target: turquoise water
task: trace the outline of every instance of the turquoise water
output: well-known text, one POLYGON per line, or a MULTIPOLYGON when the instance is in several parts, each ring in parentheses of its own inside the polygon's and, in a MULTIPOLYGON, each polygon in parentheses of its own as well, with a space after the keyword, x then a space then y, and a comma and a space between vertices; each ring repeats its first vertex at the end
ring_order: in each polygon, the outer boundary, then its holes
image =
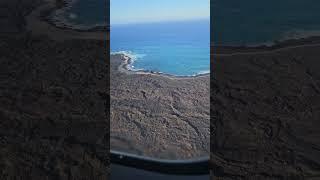
POLYGON ((124 52, 132 57, 133 61, 131 68, 134 70, 145 70, 165 73, 174 75, 185 76, 209 73, 210 55, 210 29, 209 20, 199 20, 195 21, 166 22, 156 23, 123 25, 111 25, 111 53, 124 52))
MULTIPOLYGON (((229 45, 234 46, 245 45, 272 44, 278 41, 294 38, 306 37, 314 35, 320 35, 320 25, 319 21, 320 17, 320 1, 316 0, 271 0, 265 1, 245 0, 243 1, 233 0, 211 1, 211 41, 217 45, 229 45)), ((192 75, 204 73, 209 71, 209 44, 210 34, 208 21, 195 21, 191 22, 162 23, 150 24, 128 25, 113 25, 111 28, 111 52, 123 51, 131 55, 135 61, 132 68, 136 70, 140 69, 156 71, 177 75, 192 75)), ((100 24, 104 23, 109 10, 105 5, 105 1, 89 0, 79 0, 72 8, 67 10, 66 18, 75 24, 88 25, 100 24)))
MULTIPOLYGON (((111 25, 111 52, 123 52, 131 56, 134 61, 131 67, 134 70, 143 70, 159 72, 175 75, 187 76, 201 74, 209 72, 210 52, 210 20, 200 20, 196 21, 173 22, 165 23, 144 24, 132 25, 111 25)), ((104 11, 106 7, 105 1, 89 0, 78 0, 71 8, 66 10, 64 13, 65 18, 72 24, 91 26, 105 22, 105 15, 104 11)))

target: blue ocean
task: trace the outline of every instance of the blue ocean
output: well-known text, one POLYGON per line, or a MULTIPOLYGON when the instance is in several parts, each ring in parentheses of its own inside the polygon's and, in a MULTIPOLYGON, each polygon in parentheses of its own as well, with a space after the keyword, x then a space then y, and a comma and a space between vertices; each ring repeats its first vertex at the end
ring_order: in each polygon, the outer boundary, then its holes
MULTIPOLYGON (((289 39, 320 35, 320 13, 319 9, 320 5, 320 1, 316 0, 275 0, 263 1, 247 0, 243 1, 235 0, 211 1, 211 38, 210 35, 209 20, 196 21, 129 25, 111 25, 111 51, 116 52, 123 51, 132 56, 134 60, 133 69, 140 69, 156 71, 177 75, 192 75, 204 73, 209 71, 209 38, 216 45, 247 46, 253 46, 263 44, 273 44, 279 41, 289 39)), ((105 1, 89 0, 78 0, 71 9, 68 9, 66 13, 66 19, 76 24, 87 25, 103 24, 105 21, 106 10, 105 1)))
MULTIPOLYGON (((133 61, 131 68, 134 70, 143 70, 159 72, 181 76, 186 76, 209 73, 210 53, 210 21, 208 20, 187 21, 175 22, 150 23, 146 24, 118 25, 111 25, 111 52, 122 52, 130 55, 133 61)), ((88 26, 92 26, 105 23, 106 10, 105 1, 89 0, 77 0, 71 7, 64 12, 64 17, 71 24, 75 24, 88 26)))
POLYGON ((209 73, 210 65, 210 24, 209 20, 195 20, 191 21, 165 22, 123 25, 111 25, 111 53, 124 52, 132 57, 133 61, 131 68, 134 70, 146 70, 181 76, 186 76, 209 73))

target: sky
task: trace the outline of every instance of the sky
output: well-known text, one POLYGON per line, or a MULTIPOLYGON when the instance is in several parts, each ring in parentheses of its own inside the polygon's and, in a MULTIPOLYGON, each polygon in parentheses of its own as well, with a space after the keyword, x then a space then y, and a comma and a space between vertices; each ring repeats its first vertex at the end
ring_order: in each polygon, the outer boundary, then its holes
POLYGON ((210 0, 110 0, 110 18, 111 24, 127 24, 155 22, 168 21, 193 20, 198 19, 205 19, 210 17, 210 0))

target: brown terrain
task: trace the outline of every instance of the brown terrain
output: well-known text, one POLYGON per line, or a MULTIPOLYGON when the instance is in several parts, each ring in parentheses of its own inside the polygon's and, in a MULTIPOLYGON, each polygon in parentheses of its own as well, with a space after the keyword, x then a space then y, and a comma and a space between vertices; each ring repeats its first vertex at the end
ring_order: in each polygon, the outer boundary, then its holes
POLYGON ((176 77, 172 76, 141 72, 133 72, 125 69, 126 56, 122 55, 112 55, 110 60, 110 79, 111 112, 110 121, 110 139, 111 149, 155 158, 166 159, 195 159, 201 157, 209 156, 209 146, 210 138, 209 134, 210 104, 209 100, 210 80, 210 76, 206 75, 194 77, 176 77))
POLYGON ((212 47, 212 59, 211 104, 211 165, 212 179, 231 180, 254 179, 287 180, 302 179, 320 179, 320 124, 319 120, 320 114, 320 43, 319 38, 310 38, 290 43, 286 42, 271 48, 264 47, 255 49, 231 48, 212 47))
MULTIPOLYGON (((59 29, 45 22, 38 9, 47 6, 54 9, 54 1, 26 0, 1 0, 0 5, 0 61, 1 65, 0 76, 0 179, 35 179, 40 180, 67 179, 104 180, 108 178, 109 159, 108 155, 109 147, 109 123, 106 117, 108 111, 106 104, 108 97, 107 92, 108 68, 106 62, 107 55, 105 38, 90 38, 85 34, 82 38, 82 33, 69 30, 63 35, 64 29, 59 29)), ((45 7, 43 11, 49 11, 45 7)))

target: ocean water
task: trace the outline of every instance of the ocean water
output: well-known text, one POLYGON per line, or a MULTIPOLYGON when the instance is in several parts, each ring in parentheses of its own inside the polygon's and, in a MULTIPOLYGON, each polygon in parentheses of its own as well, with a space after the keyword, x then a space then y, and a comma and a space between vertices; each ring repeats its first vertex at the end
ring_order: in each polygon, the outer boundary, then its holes
POLYGON ((65 19, 71 24, 73 24, 91 26, 103 25, 107 24, 106 20, 108 19, 107 16, 109 13, 109 8, 106 6, 107 4, 106 0, 73 0, 74 2, 70 8, 66 8, 64 12, 63 13, 64 19, 65 19))
MULTIPOLYGON (((209 73, 210 53, 210 20, 187 21, 179 22, 153 23, 129 25, 111 25, 111 52, 115 53, 120 52, 125 53, 131 57, 133 61, 131 68, 133 70, 143 70, 159 72, 180 76, 186 76, 209 73)), ((94 0, 76 0, 70 8, 66 9, 63 13, 64 18, 68 23, 83 26, 93 26, 105 23, 106 15, 110 13, 106 11, 106 2, 94 0)))
MULTIPOLYGON (((241 1, 237 0, 211 0, 211 22, 212 26, 211 33, 211 41, 219 45, 245 45, 268 44, 287 39, 311 36, 314 35, 320 36, 320 9, 320 0, 266 0, 262 1, 250 0, 245 0, 241 1)), ((93 25, 105 23, 106 17, 109 13, 109 7, 106 7, 106 1, 102 0, 76 0, 73 6, 64 13, 65 19, 75 24, 86 25, 92 26, 93 25)))
POLYGON ((261 1, 251 0, 245 0, 241 1, 237 0, 211 0, 212 40, 215 44, 222 45, 246 45, 269 44, 288 39, 305 37, 315 35, 320 35, 320 1, 316 0, 265 0, 261 1))
POLYGON ((130 56, 134 60, 131 66, 132 70, 146 70, 180 76, 189 76, 207 73, 210 73, 210 21, 209 20, 197 20, 173 22, 164 22, 140 24, 118 25, 111 25, 110 43, 111 45, 111 53, 124 52, 130 56))
MULTIPOLYGON (((209 72, 209 38, 215 45, 248 46, 253 46, 263 44, 272 44, 287 39, 297 38, 320 35, 320 1, 316 0, 272 0, 264 1, 246 0, 242 1, 235 0, 211 1, 211 36, 210 38, 209 21, 144 24, 134 25, 112 25, 111 30, 111 52, 117 52, 121 51, 127 53, 135 60, 132 68, 136 70, 140 69, 156 71, 177 75, 192 75, 209 72)), ((89 0, 78 0, 75 4, 64 13, 66 19, 74 24, 86 25, 90 26, 105 23, 106 14, 109 14, 109 9, 106 5, 105 1, 89 0)))

